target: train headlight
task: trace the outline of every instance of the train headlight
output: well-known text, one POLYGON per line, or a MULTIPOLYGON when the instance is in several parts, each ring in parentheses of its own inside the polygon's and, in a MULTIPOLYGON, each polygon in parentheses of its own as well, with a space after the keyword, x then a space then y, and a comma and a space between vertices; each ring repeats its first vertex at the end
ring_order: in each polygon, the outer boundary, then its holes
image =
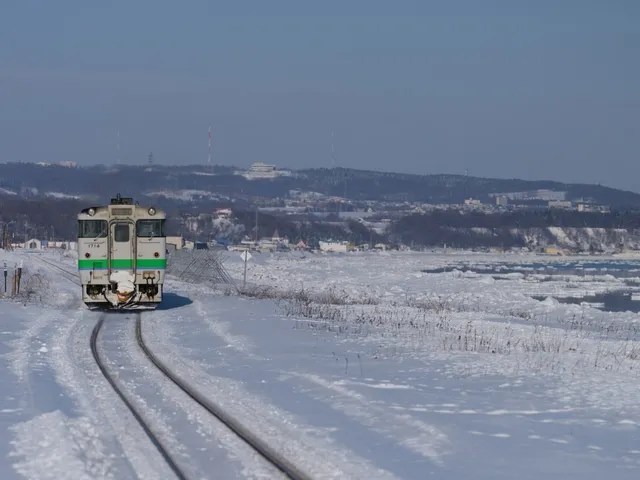
POLYGON ((91 208, 88 210, 88 214, 91 216, 95 215, 96 212, 94 208, 91 208))
POLYGON ((156 210, 152 207, 150 207, 148 210, 149 215, 153 216, 154 214, 155 216, 156 210))

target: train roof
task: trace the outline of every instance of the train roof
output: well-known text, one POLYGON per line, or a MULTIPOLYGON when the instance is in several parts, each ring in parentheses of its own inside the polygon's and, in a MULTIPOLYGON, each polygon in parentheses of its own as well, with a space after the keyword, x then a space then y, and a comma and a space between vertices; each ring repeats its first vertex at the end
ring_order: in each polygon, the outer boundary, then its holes
POLYGON ((144 205, 134 204, 132 197, 123 197, 119 194, 110 200, 109 205, 103 205, 91 206, 84 209, 78 214, 78 219, 108 219, 114 217, 125 217, 134 216, 135 218, 162 219, 166 218, 165 210, 149 205, 144 205), (93 214, 88 213, 93 209, 93 214), (149 213, 153 208, 153 214, 149 213))

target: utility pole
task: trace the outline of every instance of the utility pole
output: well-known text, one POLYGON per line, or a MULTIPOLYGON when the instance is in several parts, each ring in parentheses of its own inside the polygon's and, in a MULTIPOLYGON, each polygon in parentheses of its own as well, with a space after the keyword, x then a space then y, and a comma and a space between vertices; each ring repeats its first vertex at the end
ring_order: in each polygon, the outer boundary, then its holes
POLYGON ((244 265, 243 280, 243 291, 246 290, 246 280, 247 266, 248 254, 248 250, 245 250, 245 252, 243 252, 244 265))
POLYGON ((258 207, 256 207, 255 224, 255 240, 256 246, 258 243, 258 207))
POLYGON ((344 172, 344 200, 347 201, 347 179, 346 172, 344 172))
MULTIPOLYGON (((335 151, 334 136, 334 132, 332 132, 331 135, 331 147, 332 167, 335 174, 336 172, 336 160, 335 151)), ((342 210, 342 201, 338 201, 338 215, 339 217, 342 210)), ((338 174, 338 183, 339 185, 340 176, 342 175, 338 174)))

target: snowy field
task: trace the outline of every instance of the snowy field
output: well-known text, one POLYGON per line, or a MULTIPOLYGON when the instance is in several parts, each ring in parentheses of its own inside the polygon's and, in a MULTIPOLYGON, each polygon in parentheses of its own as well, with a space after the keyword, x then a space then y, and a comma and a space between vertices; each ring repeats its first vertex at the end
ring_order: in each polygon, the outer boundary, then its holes
MULTIPOLYGON (((562 304, 555 298, 580 297, 628 287, 640 278, 640 258, 559 258, 525 255, 393 253, 324 254, 257 254, 248 262, 246 295, 240 296, 227 287, 185 283, 174 278, 167 281, 165 302, 159 310, 143 314, 146 342, 169 366, 316 479, 537 479, 640 479, 640 315, 633 312, 607 312, 588 304, 562 304), (517 265, 524 273, 473 273, 474 265, 517 265), (540 263, 559 267, 557 274, 538 273, 540 263), (571 274, 563 273, 562 265, 572 261, 571 274), (445 267, 454 270, 438 273, 424 272, 445 267), (616 261, 627 275, 616 275, 616 261)), ((0 300, 0 351, 5 367, 0 378, 0 479, 172 478, 158 453, 96 367, 89 348, 89 338, 99 314, 83 307, 73 277, 58 270, 74 271, 74 254, 0 252, 0 261, 23 262, 27 276, 46 293, 28 292, 20 299, 0 300)), ((193 478, 280 478, 260 458, 163 377, 142 355, 135 340, 133 315, 110 315, 98 348, 130 397, 193 478)), ((237 254, 227 253, 225 266, 241 286, 244 265, 237 254)))

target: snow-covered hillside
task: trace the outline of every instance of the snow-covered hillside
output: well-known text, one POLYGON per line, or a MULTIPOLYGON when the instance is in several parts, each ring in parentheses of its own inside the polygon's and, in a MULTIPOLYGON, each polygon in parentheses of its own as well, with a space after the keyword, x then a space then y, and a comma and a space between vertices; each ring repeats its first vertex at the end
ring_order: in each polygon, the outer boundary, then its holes
POLYGON ((0 187, 0 195, 16 196, 17 194, 15 191, 0 187))
MULTIPOLYGON (((171 368, 315 478, 362 479, 484 478, 489 479, 636 479, 640 473, 640 409, 638 403, 640 347, 637 336, 640 316, 634 312, 608 313, 586 305, 560 304, 555 297, 607 291, 627 285, 630 279, 611 275, 611 263, 640 269, 638 259, 607 258, 608 272, 591 266, 586 258, 564 259, 583 263, 587 275, 560 275, 551 279, 539 274, 476 274, 460 264, 557 264, 558 259, 528 255, 382 253, 314 255, 295 253, 255 255, 248 264, 246 296, 238 296, 230 287, 190 284, 170 278, 162 308, 143 315, 147 343, 171 368), (459 266, 447 273, 423 273, 428 268, 459 266)), ((0 299, 0 350, 7 366, 0 378, 3 393, 0 478, 171 478, 166 464, 97 369, 89 349, 89 336, 98 316, 81 305, 77 286, 48 261, 72 271, 75 258, 45 251, 42 256, 0 252, 0 260, 16 261, 47 279, 47 298, 31 297, 21 302, 0 299)), ((108 365, 192 478, 276 478, 253 452, 172 385, 145 359, 137 345, 132 317, 118 314, 107 322, 98 346, 108 365)), ((229 253, 225 264, 240 284, 244 267, 238 255, 229 253)))
MULTIPOLYGON (((574 252, 587 252, 591 251, 606 252, 612 252, 622 249, 629 249, 640 250, 640 232, 628 229, 599 228, 585 227, 581 228, 569 227, 521 228, 445 227, 441 231, 455 232, 457 244, 472 247, 481 247, 485 246, 498 247, 510 247, 517 246, 534 248, 553 247, 564 249, 574 252)), ((428 240, 423 242, 413 242, 417 244, 425 244, 429 246, 441 246, 443 244, 428 240)))
POLYGON ((619 248, 640 250, 640 233, 623 229, 616 229, 594 228, 549 227, 544 229, 515 229, 511 230, 514 235, 522 237, 527 244, 538 246, 552 246, 574 250, 587 251, 594 249, 600 251, 614 251, 619 248))

